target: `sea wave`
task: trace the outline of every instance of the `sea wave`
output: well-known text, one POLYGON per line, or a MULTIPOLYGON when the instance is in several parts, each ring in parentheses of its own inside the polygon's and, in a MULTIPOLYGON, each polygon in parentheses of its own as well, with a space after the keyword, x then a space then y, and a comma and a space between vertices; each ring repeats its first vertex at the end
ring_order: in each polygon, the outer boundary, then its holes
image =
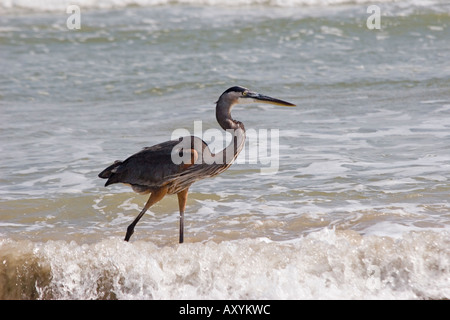
MULTIPOLYGON (((329 6, 347 4, 365 4, 369 5, 375 2, 372 0, 39 0, 35 1, 19 0, 0 0, 0 10, 3 12, 22 11, 49 12, 65 12, 70 5, 76 5, 83 9, 109 9, 129 7, 146 7, 166 5, 196 5, 219 6, 261 5, 279 7, 324 6, 329 6)), ((376 3, 388 3, 399 2, 416 6, 428 6, 437 3, 433 0, 377 0, 376 3)))
POLYGON ((353 231, 338 231, 326 228, 294 240, 280 242, 261 238, 218 242, 210 241, 162 247, 150 242, 139 241, 128 243, 118 239, 106 239, 90 244, 62 241, 33 242, 24 240, 19 241, 6 239, 0 241, 0 299, 446 299, 450 298, 450 250, 448 233, 430 231, 405 233, 399 238, 361 235, 353 231))

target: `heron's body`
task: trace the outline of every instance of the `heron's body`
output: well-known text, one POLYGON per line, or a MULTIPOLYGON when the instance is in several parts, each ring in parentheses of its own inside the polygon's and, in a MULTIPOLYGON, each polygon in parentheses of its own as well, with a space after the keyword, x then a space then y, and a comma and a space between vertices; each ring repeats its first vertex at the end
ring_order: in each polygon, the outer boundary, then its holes
POLYGON ((245 144, 245 129, 242 123, 232 119, 230 114, 232 106, 240 102, 240 98, 249 98, 263 102, 288 106, 294 106, 289 103, 254 93, 242 87, 232 87, 223 93, 217 102, 216 111, 216 118, 222 128, 233 134, 232 144, 217 154, 213 154, 206 143, 198 137, 191 136, 165 142, 146 148, 123 161, 116 161, 100 173, 98 177, 107 179, 105 186, 116 183, 123 183, 131 186, 134 191, 141 194, 151 194, 149 199, 143 209, 138 216, 128 228, 125 240, 128 241, 134 231, 134 227, 149 207, 160 200, 167 194, 177 194, 180 208, 180 237, 179 242, 183 243, 184 212, 189 188, 195 181, 214 176, 226 170, 234 161, 245 144))
MULTIPOLYGON (((194 182, 187 179, 180 179, 186 171, 191 167, 191 171, 201 167, 201 164, 185 163, 175 164, 172 160, 172 155, 173 149, 182 142, 181 138, 178 140, 173 140, 165 142, 146 148, 123 161, 117 161, 112 165, 105 169, 99 176, 108 179, 104 186, 116 183, 120 183, 129 184, 135 192, 143 194, 154 192, 164 187, 167 188, 167 194, 174 194, 180 192, 194 182)), ((201 153, 204 148, 208 148, 207 143, 196 137, 189 137, 194 141, 198 139, 201 143, 201 149, 196 151, 195 146, 193 142, 189 150, 195 150, 196 153, 201 153)), ((206 178, 205 174, 197 177, 199 179, 206 178)))

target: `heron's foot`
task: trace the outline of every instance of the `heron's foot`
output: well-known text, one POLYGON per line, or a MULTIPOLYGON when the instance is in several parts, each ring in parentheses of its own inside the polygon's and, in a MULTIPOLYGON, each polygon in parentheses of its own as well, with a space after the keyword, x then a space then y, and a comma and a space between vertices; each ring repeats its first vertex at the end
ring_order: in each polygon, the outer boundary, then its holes
POLYGON ((128 242, 130 238, 134 232, 134 225, 129 225, 131 226, 128 226, 126 235, 124 240, 128 242))

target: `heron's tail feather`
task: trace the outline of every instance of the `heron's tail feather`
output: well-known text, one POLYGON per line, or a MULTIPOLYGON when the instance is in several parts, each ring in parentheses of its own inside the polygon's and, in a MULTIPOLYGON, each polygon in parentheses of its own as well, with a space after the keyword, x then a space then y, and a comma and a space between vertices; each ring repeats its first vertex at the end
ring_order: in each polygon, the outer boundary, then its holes
POLYGON ((101 172, 99 173, 98 177, 105 179, 109 179, 116 171, 118 167, 122 164, 122 161, 117 160, 113 164, 109 166, 101 172))

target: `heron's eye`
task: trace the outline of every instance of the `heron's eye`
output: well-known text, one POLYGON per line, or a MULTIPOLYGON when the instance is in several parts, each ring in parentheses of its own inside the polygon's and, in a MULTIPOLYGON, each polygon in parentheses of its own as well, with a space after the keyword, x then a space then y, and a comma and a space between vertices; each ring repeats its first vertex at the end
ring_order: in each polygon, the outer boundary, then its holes
POLYGON ((241 95, 246 96, 248 93, 248 91, 245 91, 241 93, 243 94, 241 95))

